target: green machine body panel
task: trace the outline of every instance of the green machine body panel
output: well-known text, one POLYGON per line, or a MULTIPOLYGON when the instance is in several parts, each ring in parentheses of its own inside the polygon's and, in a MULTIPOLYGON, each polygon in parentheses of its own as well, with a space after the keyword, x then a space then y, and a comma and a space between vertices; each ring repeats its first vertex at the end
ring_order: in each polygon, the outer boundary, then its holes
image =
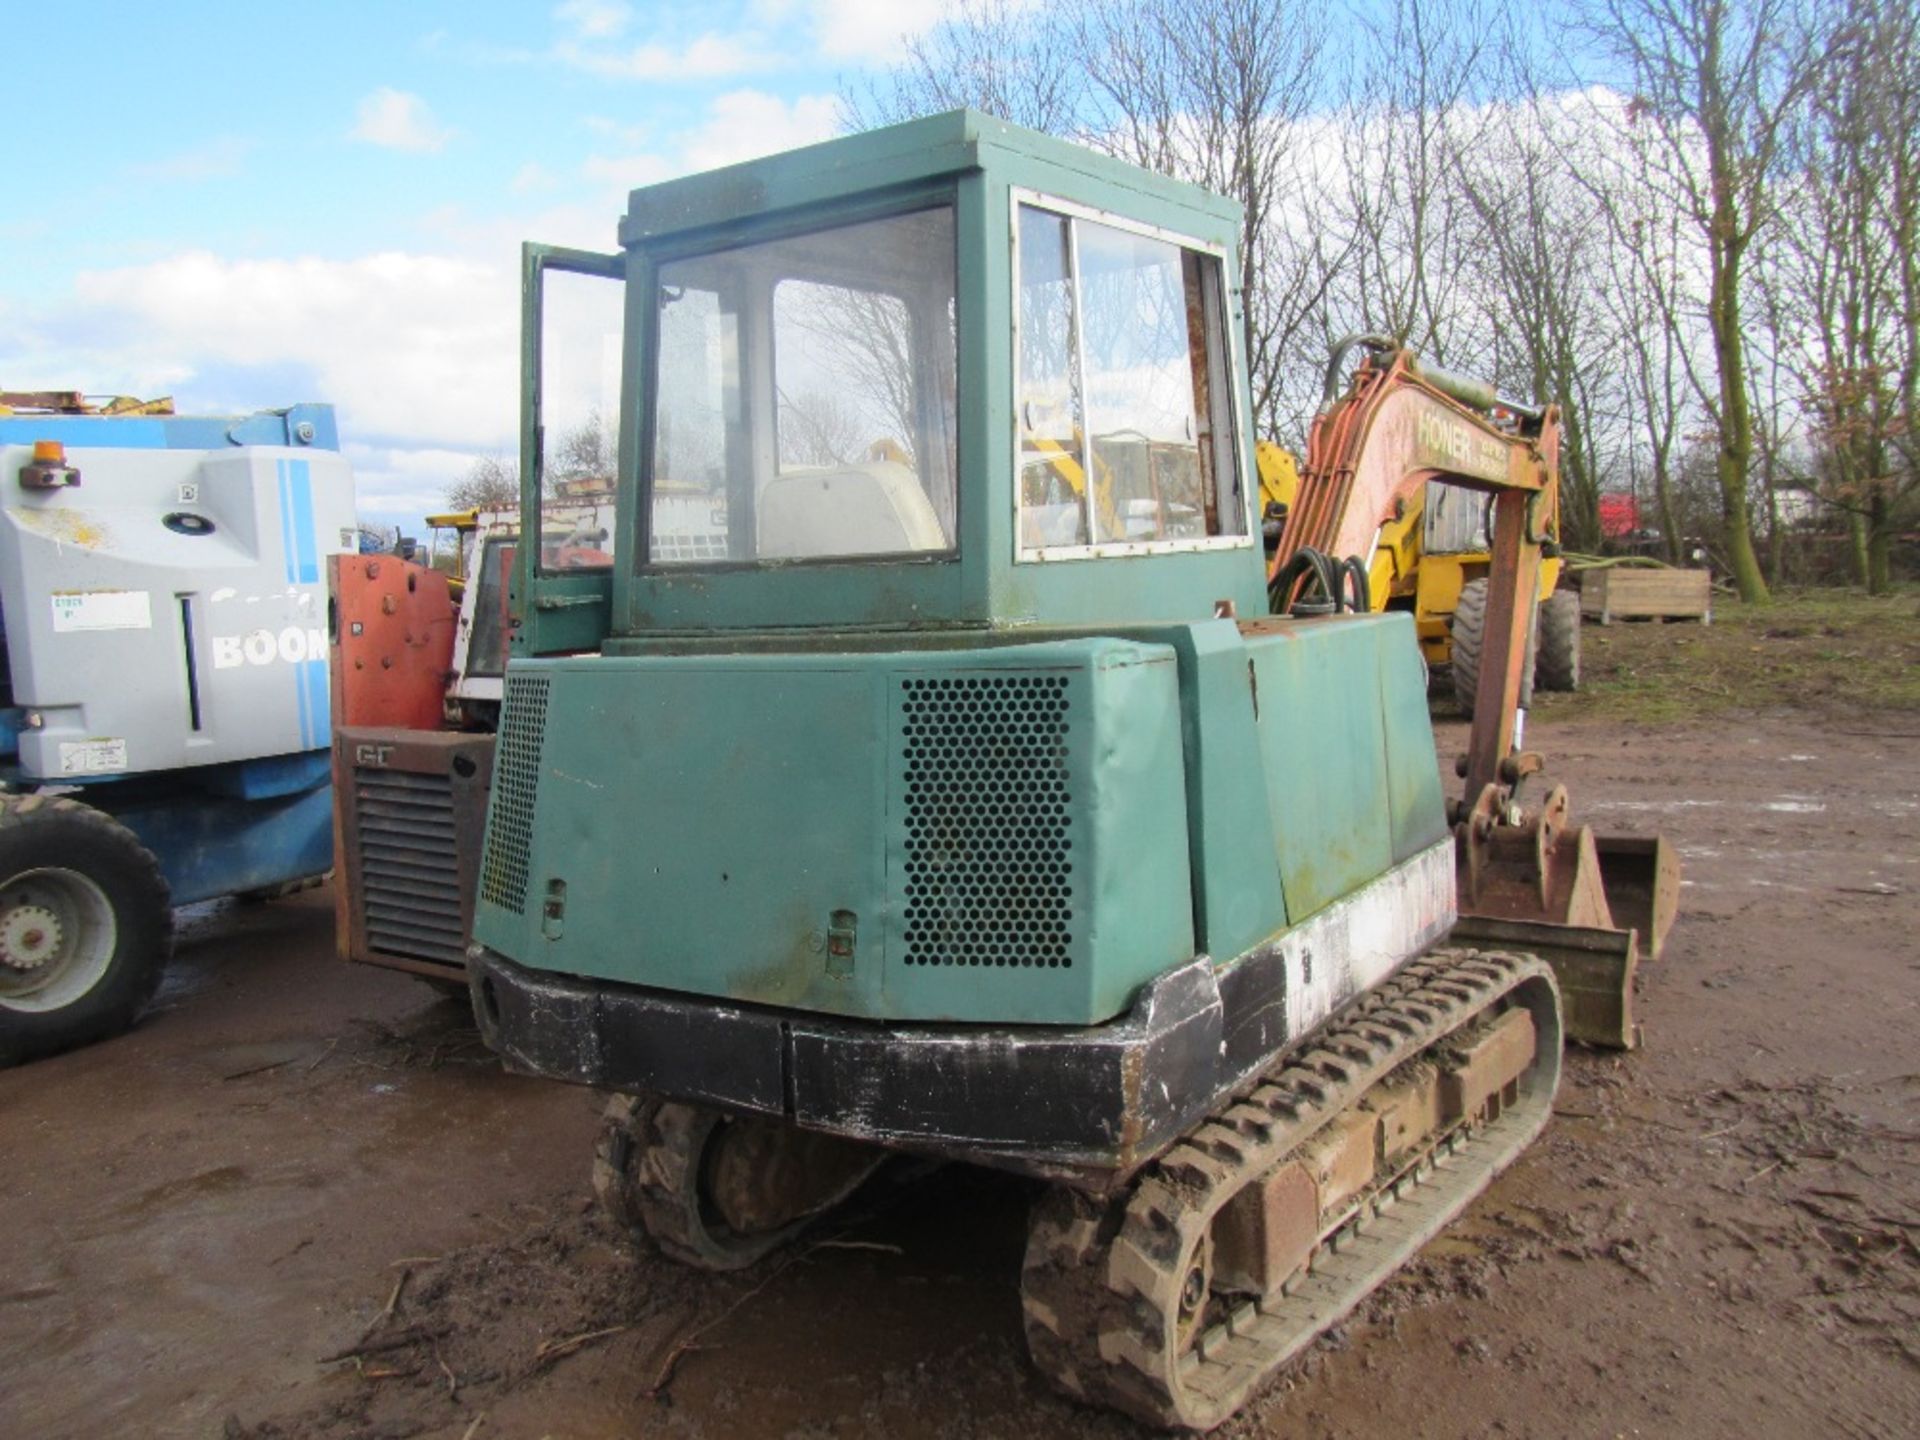
POLYGON ((1172 645, 1181 658, 1196 931, 1202 951, 1224 964, 1448 838, 1443 791, 1431 744, 1422 666, 1410 654, 1406 616, 1382 614, 1242 628, 1230 621, 1136 632, 1172 645))
POLYGON ((475 936, 521 965, 741 1002, 871 1019, 1081 1025, 1122 1013, 1142 984, 1204 952, 1228 962, 1446 837, 1407 617, 1395 615, 1245 635, 1231 622, 1146 629, 1129 638, 1089 637, 907 652, 631 655, 530 661, 510 671, 475 936), (1381 764, 1395 750, 1416 758, 1395 772, 1381 764))

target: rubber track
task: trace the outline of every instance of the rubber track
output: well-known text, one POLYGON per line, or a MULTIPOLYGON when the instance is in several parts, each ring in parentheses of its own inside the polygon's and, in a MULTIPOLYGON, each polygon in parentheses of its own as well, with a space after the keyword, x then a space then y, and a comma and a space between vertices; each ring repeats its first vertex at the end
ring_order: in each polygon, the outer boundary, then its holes
POLYGON ((1026 1332, 1035 1365, 1062 1389, 1083 1400, 1114 1407, 1154 1426, 1205 1429, 1224 1421, 1273 1373, 1354 1307, 1489 1181, 1545 1124, 1558 1074, 1559 1034, 1539 1035, 1541 1060, 1553 1066, 1544 1095, 1534 1094, 1471 1139, 1449 1135, 1415 1167, 1372 1195, 1279 1295, 1237 1303, 1226 1325, 1213 1324, 1184 1355, 1171 1340, 1186 1257, 1220 1208, 1402 1064, 1533 980, 1553 988, 1549 968, 1531 955, 1439 950, 1411 962, 1320 1036, 1212 1115, 1143 1172, 1122 1197, 1103 1201, 1061 1188, 1042 1197, 1030 1228, 1022 1287, 1026 1332), (1457 1161, 1479 1150, 1483 1176, 1457 1161), (1452 1174, 1437 1196, 1429 1183, 1450 1166, 1452 1174))
POLYGON ((593 1186, 603 1206, 615 1221, 674 1261, 702 1270, 721 1272, 742 1269, 773 1253, 816 1221, 824 1209, 863 1184, 871 1170, 852 1176, 836 1198, 773 1230, 740 1235, 724 1228, 710 1229, 702 1210, 699 1172, 713 1126, 726 1123, 717 1112, 655 1096, 619 1094, 608 1103, 595 1151, 593 1186))
POLYGON ((694 1268, 717 1272, 745 1268, 776 1248, 800 1227, 795 1226, 746 1239, 728 1236, 725 1242, 709 1234, 698 1211, 696 1168, 713 1115, 650 1095, 616 1095, 609 1103, 595 1151, 594 1186, 603 1206, 617 1222, 670 1258, 694 1268))

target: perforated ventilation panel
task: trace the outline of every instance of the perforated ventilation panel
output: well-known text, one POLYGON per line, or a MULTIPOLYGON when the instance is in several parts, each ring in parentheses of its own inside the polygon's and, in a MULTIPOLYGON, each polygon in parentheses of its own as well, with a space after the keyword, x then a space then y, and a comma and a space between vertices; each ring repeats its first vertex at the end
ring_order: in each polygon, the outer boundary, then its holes
POLYGON ((904 962, 910 966, 1070 967, 1076 917, 1075 829, 1070 777, 1075 718, 1065 674, 1010 673, 900 679, 897 704, 900 757, 904 771, 904 962))
POLYGON ((531 836, 549 685, 548 677, 509 673, 507 677, 492 790, 490 819, 481 877, 481 894, 487 902, 516 914, 524 914, 531 836))

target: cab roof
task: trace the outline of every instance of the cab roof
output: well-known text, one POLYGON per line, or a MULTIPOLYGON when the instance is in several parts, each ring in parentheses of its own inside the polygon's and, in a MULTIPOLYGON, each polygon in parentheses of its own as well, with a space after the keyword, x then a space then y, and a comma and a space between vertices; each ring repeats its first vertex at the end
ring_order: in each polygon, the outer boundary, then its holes
POLYGON ((1202 189, 1103 155, 1085 146, 1017 126, 973 109, 961 109, 834 139, 776 155, 636 189, 619 230, 621 245, 630 247, 683 234, 750 223, 792 210, 911 188, 973 172, 984 172, 1007 183, 1126 213, 1225 247, 1237 239, 1240 205, 1202 189))

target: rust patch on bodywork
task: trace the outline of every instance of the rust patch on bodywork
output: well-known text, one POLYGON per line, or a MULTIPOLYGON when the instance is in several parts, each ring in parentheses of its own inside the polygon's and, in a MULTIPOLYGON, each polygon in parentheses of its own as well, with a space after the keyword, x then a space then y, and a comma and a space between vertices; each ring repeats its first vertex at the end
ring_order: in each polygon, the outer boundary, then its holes
POLYGON ((17 508, 9 512, 22 527, 57 543, 95 549, 107 547, 111 542, 111 532, 87 512, 62 508, 17 508))

